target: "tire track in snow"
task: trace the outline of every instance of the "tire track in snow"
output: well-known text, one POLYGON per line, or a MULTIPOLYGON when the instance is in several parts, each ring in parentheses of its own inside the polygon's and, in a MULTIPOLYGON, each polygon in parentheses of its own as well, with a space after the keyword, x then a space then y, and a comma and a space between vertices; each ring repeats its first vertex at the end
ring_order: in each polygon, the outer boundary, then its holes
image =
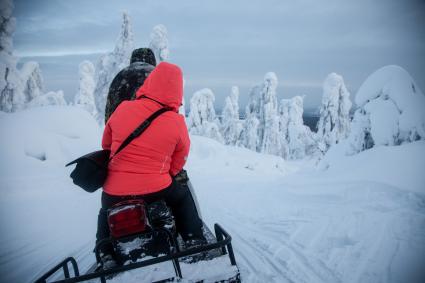
POLYGON ((251 277, 257 277, 254 281, 261 282, 282 282, 282 278, 290 282, 298 282, 292 280, 284 270, 281 266, 277 265, 271 260, 272 256, 265 250, 263 250, 254 244, 247 240, 238 233, 232 232, 233 238, 237 238, 238 246, 245 247, 237 254, 242 256, 247 264, 250 268, 251 277), (268 278, 260 278, 259 274, 268 278), (261 269, 266 268, 266 271, 261 269), (251 262, 256 261, 253 263, 251 262))
POLYGON ((324 282, 341 282, 341 279, 337 276, 335 274, 322 260, 312 257, 313 256, 307 257, 299 250, 303 249, 299 246, 296 248, 292 245, 285 242, 279 239, 278 235, 276 235, 268 238, 272 241, 274 241, 290 250, 297 258, 301 263, 301 264, 314 272, 316 276, 320 278, 324 282), (320 267, 318 271, 317 267, 320 267))
MULTIPOLYGON (((292 282, 341 282, 340 278, 321 260, 316 258, 310 259, 299 250, 303 249, 299 246, 295 247, 290 244, 289 235, 285 230, 287 221, 277 221, 273 226, 272 222, 268 221, 265 226, 261 226, 261 221, 247 221, 246 217, 238 216, 238 221, 234 218, 229 217, 225 219, 231 221, 233 225, 229 227, 237 227, 237 229, 232 229, 231 235, 236 239, 236 246, 243 246, 239 254, 249 261, 249 258, 253 259, 259 256, 262 260, 262 265, 253 268, 251 263, 251 270, 254 274, 261 268, 267 266, 279 276, 284 277, 275 282, 281 282, 282 279, 292 282), (292 255, 287 259, 281 258, 278 254, 283 249, 288 250, 292 255), (271 251, 270 242, 275 247, 280 247, 275 251, 271 251), (272 232, 266 228, 271 224, 274 228, 272 232), (249 250, 251 255, 250 257, 245 255, 249 250), (282 241, 282 236, 287 239, 282 241), (246 221, 240 221, 242 217, 246 221), (295 268, 298 272, 291 270, 295 268)), ((309 222, 304 219, 301 222, 309 222)), ((291 222, 297 222, 297 220, 291 220, 291 222)))

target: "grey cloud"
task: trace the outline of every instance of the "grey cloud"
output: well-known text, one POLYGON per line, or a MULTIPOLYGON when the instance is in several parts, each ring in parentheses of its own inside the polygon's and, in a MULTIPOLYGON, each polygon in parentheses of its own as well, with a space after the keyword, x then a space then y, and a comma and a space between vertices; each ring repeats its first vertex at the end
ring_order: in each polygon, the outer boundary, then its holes
POLYGON ((398 64, 407 69, 424 90, 425 82, 425 1, 406 0, 358 1, 338 0, 319 1, 313 0, 287 1, 274 0, 232 1, 219 0, 215 1, 153 1, 119 1, 49 0, 29 1, 21 0, 16 2, 17 30, 15 36, 15 44, 18 54, 95 52, 112 49, 119 31, 122 11, 127 10, 131 16, 137 46, 148 45, 150 31, 155 24, 162 23, 168 28, 172 61, 182 65, 193 89, 201 86, 201 82, 217 88, 219 102, 226 95, 232 83, 244 85, 241 101, 245 101, 250 83, 255 84, 261 81, 265 72, 275 71, 279 77, 281 96, 307 93, 306 104, 312 107, 320 102, 320 84, 327 74, 334 71, 343 75, 348 86, 354 92, 368 75, 378 68, 388 64, 398 64))

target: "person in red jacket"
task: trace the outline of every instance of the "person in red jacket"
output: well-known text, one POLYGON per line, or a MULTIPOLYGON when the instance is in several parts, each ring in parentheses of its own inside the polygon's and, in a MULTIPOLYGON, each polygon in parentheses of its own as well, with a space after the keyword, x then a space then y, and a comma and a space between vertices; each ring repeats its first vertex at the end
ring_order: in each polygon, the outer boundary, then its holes
MULTIPOLYGON (((160 199, 164 200, 171 209, 175 217, 177 230, 185 241, 204 240, 202 229, 202 222, 199 217, 193 199, 187 186, 181 186, 173 179, 183 168, 189 152, 190 141, 184 117, 177 112, 182 102, 183 92, 183 79, 181 70, 177 65, 162 62, 150 74, 136 94, 136 100, 122 102, 115 111, 107 122, 103 135, 102 144, 103 149, 110 149, 112 156, 128 135, 143 121, 160 108, 167 107, 171 109, 156 118, 143 134, 136 138, 109 162, 108 176, 103 187, 102 198, 102 206, 99 213, 98 222, 97 241, 109 237, 109 231, 107 223, 107 209, 115 204, 124 200, 140 198, 149 203, 160 199)), ((104 255, 113 254, 113 250, 104 250, 104 255)))

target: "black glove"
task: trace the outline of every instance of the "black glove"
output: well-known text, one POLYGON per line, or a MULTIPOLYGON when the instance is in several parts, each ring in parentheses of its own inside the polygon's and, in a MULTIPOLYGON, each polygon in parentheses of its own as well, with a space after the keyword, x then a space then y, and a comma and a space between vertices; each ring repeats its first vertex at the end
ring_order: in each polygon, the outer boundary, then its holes
POLYGON ((187 183, 189 180, 187 173, 187 171, 183 169, 184 170, 181 170, 178 174, 174 176, 174 180, 177 182, 181 185, 187 185, 187 183))

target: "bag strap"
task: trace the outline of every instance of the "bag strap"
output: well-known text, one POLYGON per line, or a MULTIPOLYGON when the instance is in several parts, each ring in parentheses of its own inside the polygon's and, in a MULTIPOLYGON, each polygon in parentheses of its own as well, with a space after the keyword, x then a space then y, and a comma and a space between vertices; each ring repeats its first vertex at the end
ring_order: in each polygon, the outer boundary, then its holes
POLYGON ((144 121, 127 137, 114 154, 109 160, 110 160, 128 145, 132 141, 139 136, 149 127, 153 120, 154 120, 159 116, 165 112, 171 110, 170 108, 166 107, 165 107, 158 110, 152 114, 144 121))

